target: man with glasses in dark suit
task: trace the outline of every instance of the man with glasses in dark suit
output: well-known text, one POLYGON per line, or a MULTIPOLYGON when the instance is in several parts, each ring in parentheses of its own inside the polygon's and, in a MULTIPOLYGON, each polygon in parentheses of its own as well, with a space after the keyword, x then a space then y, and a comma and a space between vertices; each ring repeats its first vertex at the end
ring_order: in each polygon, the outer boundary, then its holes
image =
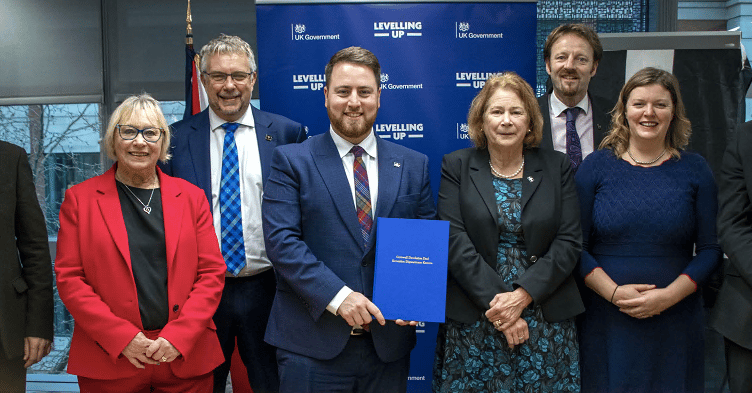
POLYGON ((208 96, 209 108, 191 118, 172 124, 174 130, 172 159, 162 168, 166 174, 186 179, 204 190, 213 212, 215 229, 228 268, 222 298, 214 318, 218 335, 225 357, 225 363, 215 370, 214 392, 224 392, 236 338, 241 359, 247 368, 249 381, 254 393, 277 392, 278 378, 274 348, 263 341, 264 334, 275 291, 275 275, 266 253, 261 222, 261 199, 268 177, 272 151, 276 146, 300 142, 306 138, 303 126, 284 117, 258 110, 249 104, 257 75, 256 65, 253 53, 248 43, 238 37, 223 34, 203 47, 200 54, 201 80, 208 96))

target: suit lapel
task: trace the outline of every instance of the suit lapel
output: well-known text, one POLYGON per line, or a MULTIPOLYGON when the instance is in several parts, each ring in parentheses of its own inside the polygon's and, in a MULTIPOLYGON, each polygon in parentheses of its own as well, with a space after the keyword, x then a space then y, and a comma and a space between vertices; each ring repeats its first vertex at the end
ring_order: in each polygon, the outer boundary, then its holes
POLYGON ((174 268, 176 252, 181 231, 183 213, 188 207, 184 205, 184 200, 180 198, 181 192, 175 187, 174 180, 163 174, 161 170, 157 170, 160 181, 163 214, 165 235, 166 254, 168 270, 174 268))
POLYGON ((395 153, 391 147, 376 135, 378 160, 378 196, 376 210, 373 215, 374 222, 369 239, 367 249, 370 249, 375 243, 375 234, 378 223, 377 217, 388 217, 396 201, 403 173, 404 166, 403 157, 395 153))
POLYGON ((255 131, 256 135, 259 155, 261 166, 263 182, 265 186, 269 173, 272 153, 274 149, 279 143, 275 134, 271 128, 272 124, 272 120, 263 112, 251 106, 251 110, 253 115, 255 131))
POLYGON ((132 270, 128 240, 116 183, 115 178, 116 163, 101 177, 97 188, 97 203, 104 221, 115 244, 118 250, 128 266, 129 270, 132 270))
POLYGON ((205 191, 208 201, 212 202, 211 193, 211 173, 210 148, 210 139, 211 131, 210 129, 208 109, 197 115, 197 121, 191 127, 189 134, 184 137, 188 140, 190 155, 197 181, 197 186, 205 191))
POLYGON ((610 126, 610 118, 608 112, 607 104, 599 98, 589 94, 591 106, 591 110, 593 115, 593 128, 594 150, 597 150, 605 134, 610 126))
POLYGON ((525 153, 525 166, 523 171, 522 186, 521 210, 524 211, 524 209, 531 197, 538 187, 542 179, 542 164, 537 153, 537 150, 527 150, 525 153))
POLYGON ((387 143, 377 136, 376 139, 377 143, 378 165, 378 191, 377 208, 374 217, 386 217, 392 209, 397 197, 403 172, 403 157, 396 155, 387 143))
POLYGON ((550 94, 544 94, 543 96, 539 97, 538 101, 541 112, 543 119, 542 140, 541 138, 540 147, 543 148, 553 149, 553 140, 551 128, 551 121, 549 107, 549 98, 550 94))
POLYGON ((311 152, 313 161, 317 168, 329 193, 336 208, 340 215, 343 222, 350 232, 352 236, 362 245, 362 238, 356 212, 353 202, 353 195, 346 177, 341 159, 329 132, 327 132, 320 137, 312 140, 311 152))
POLYGON ((490 213, 494 217, 494 222, 498 222, 498 214, 490 169, 489 162, 489 153, 487 149, 477 150, 477 153, 470 156, 469 168, 470 176, 472 182, 490 213))

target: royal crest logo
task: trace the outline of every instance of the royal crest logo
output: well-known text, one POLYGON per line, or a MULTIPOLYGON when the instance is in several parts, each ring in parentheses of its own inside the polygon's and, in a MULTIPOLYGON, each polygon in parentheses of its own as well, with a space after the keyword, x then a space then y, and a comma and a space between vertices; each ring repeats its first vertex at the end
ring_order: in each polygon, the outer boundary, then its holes
POLYGON ((389 75, 384 73, 381 73, 380 78, 381 83, 384 83, 388 81, 389 79, 389 75))
POLYGON ((465 32, 469 30, 470 26, 469 27, 469 23, 465 22, 460 22, 459 25, 458 29, 461 31, 465 32))
POLYGON ((301 24, 296 24, 294 28, 296 33, 300 34, 304 33, 306 29, 305 25, 301 24))
POLYGON ((469 129, 469 127, 467 123, 457 123, 456 132, 456 138, 459 140, 469 140, 470 138, 468 133, 469 129))

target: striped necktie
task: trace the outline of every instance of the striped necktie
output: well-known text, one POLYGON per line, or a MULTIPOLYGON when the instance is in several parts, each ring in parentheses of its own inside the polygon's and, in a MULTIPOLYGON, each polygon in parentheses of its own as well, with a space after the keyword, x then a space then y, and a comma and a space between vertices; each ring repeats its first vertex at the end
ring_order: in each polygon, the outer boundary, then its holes
POLYGON ((353 166, 356 203, 356 211, 361 228, 361 232, 365 246, 368 241, 373 222, 371 204, 368 176, 362 156, 364 149, 356 145, 351 150, 355 158, 353 166))

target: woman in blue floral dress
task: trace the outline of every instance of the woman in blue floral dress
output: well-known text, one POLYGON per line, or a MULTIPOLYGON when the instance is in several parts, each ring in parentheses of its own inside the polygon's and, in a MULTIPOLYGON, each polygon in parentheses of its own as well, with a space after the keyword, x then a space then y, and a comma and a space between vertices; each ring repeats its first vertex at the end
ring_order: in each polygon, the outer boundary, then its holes
POLYGON ((565 154, 536 148, 541 139, 542 119, 532 88, 515 73, 506 73, 489 79, 472 104, 468 117, 469 133, 476 147, 457 151, 444 157, 439 198, 439 218, 450 222, 449 273, 447 295, 447 320, 439 330, 434 368, 433 392, 580 392, 579 354, 574 316, 585 310, 572 274, 581 250, 581 234, 578 202, 569 160, 565 154))

